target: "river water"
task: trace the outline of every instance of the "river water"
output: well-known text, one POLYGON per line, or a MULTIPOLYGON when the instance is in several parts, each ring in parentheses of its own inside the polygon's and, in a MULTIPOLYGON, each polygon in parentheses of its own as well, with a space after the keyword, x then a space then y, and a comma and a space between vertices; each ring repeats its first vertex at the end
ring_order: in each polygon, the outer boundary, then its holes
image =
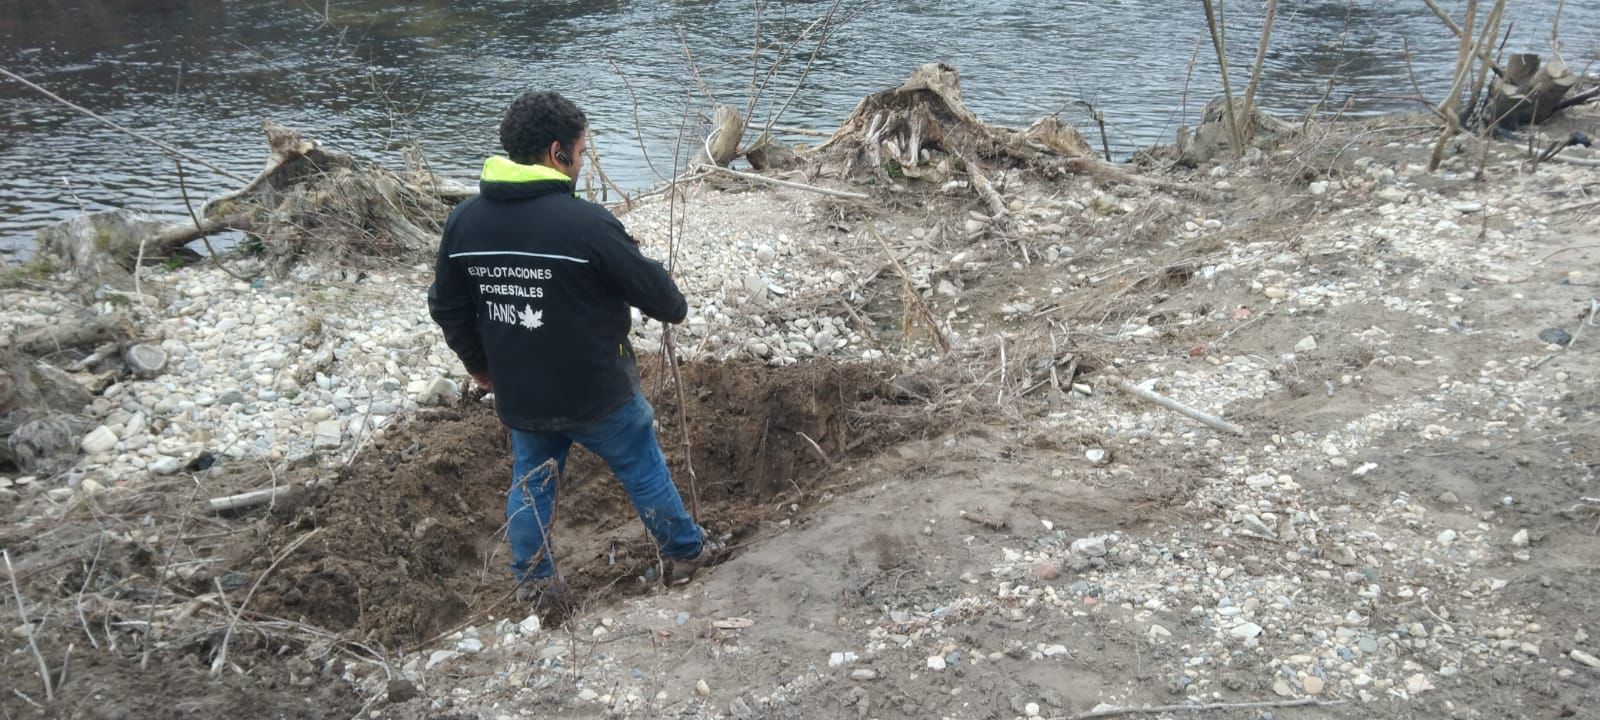
MULTIPOLYGON (((626 187, 645 187, 669 171, 686 107, 704 116, 709 96, 743 109, 750 94, 757 13, 755 0, 409 0, 0 0, 0 65, 106 116, 249 178, 265 156, 258 124, 267 117, 345 151, 397 166, 407 145, 417 142, 435 171, 470 180, 484 155, 498 152, 497 125, 507 101, 524 88, 559 88, 587 110, 606 172, 626 187), (624 78, 637 96, 638 123, 624 78), (705 87, 689 72, 691 55, 705 87)), ((1166 140, 1220 88, 1200 0, 840 0, 835 19, 846 18, 821 49, 781 123, 831 131, 867 93, 897 84, 916 63, 940 60, 960 67, 967 104, 988 121, 1020 125, 1083 99, 1104 112, 1114 153, 1166 140)), ((1419 84, 1431 99, 1443 94, 1458 43, 1419 0, 1282 0, 1259 96, 1268 110, 1299 115, 1318 103, 1353 115, 1417 107, 1405 60, 1408 44, 1419 84)), ((0 77, 0 251, 13 260, 31 250, 35 229, 82 211, 124 206, 177 214, 184 210, 172 161, 158 151, 0 77)), ((772 0, 761 11, 762 71, 835 4, 830 0, 772 0)), ((1560 24, 1564 55, 1578 68, 1600 48, 1600 1, 1566 2, 1560 24)), ((1510 0, 1511 50, 1549 53, 1551 21, 1560 0, 1510 0)), ((1235 1, 1224 8, 1237 89, 1244 86, 1265 3, 1235 1)), ((821 35, 815 27, 773 75, 753 115, 763 120, 790 97, 821 35)), ((216 172, 186 166, 190 194, 203 197, 236 185, 216 172)), ((1088 130, 1083 110, 1070 106, 1064 116, 1088 130)), ((1442 1, 1459 16, 1465 0, 1442 1)))

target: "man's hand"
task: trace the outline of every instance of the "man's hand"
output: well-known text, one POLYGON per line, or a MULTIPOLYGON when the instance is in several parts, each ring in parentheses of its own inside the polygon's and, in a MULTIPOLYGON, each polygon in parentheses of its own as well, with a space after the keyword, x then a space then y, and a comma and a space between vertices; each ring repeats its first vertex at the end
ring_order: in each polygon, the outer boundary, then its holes
POLYGON ((493 391, 491 378, 489 373, 486 371, 479 373, 473 373, 471 376, 475 383, 480 388, 486 393, 493 391))

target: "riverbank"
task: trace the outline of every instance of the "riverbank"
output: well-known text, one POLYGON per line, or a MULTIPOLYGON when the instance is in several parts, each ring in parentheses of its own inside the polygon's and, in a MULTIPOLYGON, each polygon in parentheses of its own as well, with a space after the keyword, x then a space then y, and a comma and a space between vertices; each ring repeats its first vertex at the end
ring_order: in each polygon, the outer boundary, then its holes
MULTIPOLYGON (((268 0, 172 0, 148 6, 96 0, 15 13, 0 30, 0 65, 130 129, 171 141, 246 178, 260 167, 250 139, 263 117, 308 130, 352 154, 400 167, 413 138, 426 152, 429 164, 467 179, 494 143, 492 121, 531 78, 568 93, 588 112, 608 174, 626 188, 657 183, 674 152, 685 97, 702 98, 701 82, 722 101, 745 107, 755 61, 767 87, 757 120, 766 121, 768 104, 788 106, 779 123, 819 129, 833 128, 861 96, 901 79, 905 69, 936 56, 956 60, 971 79, 966 102, 990 122, 1021 125, 1053 110, 1081 128, 1092 128, 1091 114, 1069 100, 1085 99, 1104 115, 1116 158, 1169 138, 1221 90, 1202 5, 1178 5, 1154 18, 1140 5, 1084 6, 1035 2, 998 9, 987 1, 951 0, 935 4, 840 3, 840 24, 830 33, 817 24, 830 5, 794 6, 761 14, 756 3, 687 7, 671 3, 581 3, 517 7, 421 2, 402 14, 369 2, 329 8, 268 0), (570 60, 588 54, 618 61, 591 67, 570 60), (1140 57, 1139 72, 1107 58, 1140 57)), ((1300 6, 1277 21, 1257 101, 1273 113, 1295 115, 1318 106, 1347 116, 1413 109, 1414 87, 1437 103, 1453 80, 1458 39, 1421 3, 1300 6)), ((133 206, 179 219, 187 217, 172 165, 144 146, 131 151, 126 136, 75 117, 19 84, 0 82, 0 127, 13 141, 0 148, 1 261, 14 264, 31 253, 33 230, 89 210, 133 206), (93 179, 66 171, 60 159, 93 170, 93 179)), ((1600 6, 1557 0, 1519 0, 1505 45, 1508 52, 1546 52, 1559 23, 1561 52, 1578 69, 1599 50, 1600 6)), ((1264 20, 1264 3, 1226 12, 1230 67, 1249 70, 1264 20)), ((225 175, 186 161, 188 191, 234 186, 225 175)))
MULTIPOLYGON (((892 192, 868 206, 798 190, 697 181, 681 203, 649 202, 622 218, 653 256, 675 255, 693 311, 676 344, 685 357, 697 473, 710 516, 737 539, 738 555, 686 587, 664 590, 639 583, 644 537, 602 472, 581 462, 562 512, 563 563, 584 580, 584 605, 565 626, 545 627, 505 604, 494 501, 504 462, 487 406, 458 403, 462 373, 425 314, 426 263, 384 262, 361 269, 302 263, 280 279, 245 257, 227 260, 241 282, 208 264, 141 275, 148 304, 81 303, 40 283, 8 290, 0 332, 112 309, 135 317, 136 338, 165 349, 167 365, 155 378, 77 376, 96 391, 83 456, 59 476, 3 476, 6 545, 49 666, 76 645, 62 696, 145 715, 151 695, 179 696, 203 714, 253 699, 264 717, 833 717, 1072 717, 1101 705, 1262 702, 1331 704, 1268 710, 1282 717, 1496 717, 1587 712, 1600 685, 1595 524, 1595 359, 1587 351, 1600 207, 1583 205, 1600 183, 1596 169, 1549 162, 1530 169, 1518 144, 1458 140, 1439 173, 1425 172, 1434 135, 1412 117, 1320 126, 1252 159, 1156 173, 1173 189, 996 176, 1010 228, 968 190, 892 192), (1219 432, 1115 389, 1119 377, 1245 427, 1248 437, 1219 432), (203 499, 292 486, 272 507, 212 516, 203 499), (233 647, 215 679, 208 672, 221 646, 233 647), (139 670, 146 645, 160 670, 139 670)), ((43 687, 17 631, 0 671, 37 702, 43 687)), ((680 483, 688 476, 672 411, 660 422, 680 483)), ((678 402, 655 374, 644 383, 663 411, 678 402)), ((1550 132, 1593 128, 1600 117, 1587 108, 1550 132)), ((636 346, 658 348, 657 327, 643 327, 636 346)), ((37 711, 11 698, 0 700, 18 718, 37 711)))

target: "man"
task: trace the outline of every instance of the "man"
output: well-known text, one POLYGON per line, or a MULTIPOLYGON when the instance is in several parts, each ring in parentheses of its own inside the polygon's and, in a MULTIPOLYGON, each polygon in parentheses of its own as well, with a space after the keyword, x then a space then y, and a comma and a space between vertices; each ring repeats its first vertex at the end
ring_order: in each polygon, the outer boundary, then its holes
POLYGON ((507 504, 508 534, 520 599, 550 606, 563 601, 565 589, 553 563, 549 539, 557 488, 573 441, 602 458, 621 482, 669 566, 667 582, 683 582, 698 569, 719 560, 725 548, 692 521, 672 480, 653 429, 653 409, 640 392, 634 353, 628 341, 631 306, 664 323, 681 323, 688 312, 685 299, 661 264, 645 257, 619 221, 603 207, 574 197, 575 181, 583 166, 587 120, 578 106, 554 91, 525 92, 512 103, 499 129, 506 157, 491 157, 484 163, 479 195, 460 204, 447 219, 428 298, 430 313, 478 386, 494 391, 497 414, 511 432, 515 466, 507 504))

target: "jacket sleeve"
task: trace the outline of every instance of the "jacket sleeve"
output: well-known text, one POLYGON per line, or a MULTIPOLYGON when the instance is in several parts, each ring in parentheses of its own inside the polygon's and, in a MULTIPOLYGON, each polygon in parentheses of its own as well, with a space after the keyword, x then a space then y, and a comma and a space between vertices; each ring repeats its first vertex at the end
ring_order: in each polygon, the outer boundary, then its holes
POLYGON ((449 258, 450 239, 452 223, 447 222, 436 260, 435 279, 429 289, 427 298, 430 315, 443 332, 447 344, 461 360, 469 374, 481 374, 489 369, 481 338, 478 332, 477 309, 471 291, 470 280, 456 263, 449 258))
POLYGON ((663 265, 643 255, 635 241, 630 237, 621 223, 607 211, 600 209, 604 219, 600 235, 592 245, 599 270, 617 289, 629 305, 636 307, 648 317, 667 323, 680 324, 687 316, 688 306, 685 298, 663 265))

